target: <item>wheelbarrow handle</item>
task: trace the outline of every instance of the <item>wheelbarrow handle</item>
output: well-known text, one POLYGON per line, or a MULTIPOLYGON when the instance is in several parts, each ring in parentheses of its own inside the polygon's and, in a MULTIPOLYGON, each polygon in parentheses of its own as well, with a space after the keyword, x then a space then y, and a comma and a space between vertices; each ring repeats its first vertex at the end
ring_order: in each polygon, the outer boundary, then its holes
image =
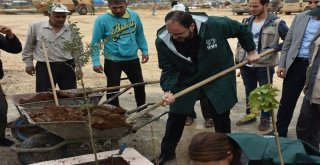
MULTIPOLYGON (((244 61, 236 65, 218 73, 204 80, 185 89, 173 95, 175 96, 172 96, 176 99, 190 92, 207 84, 212 81, 217 79, 223 76, 228 73, 233 71, 247 64, 248 62, 248 60, 244 60, 244 61)), ((129 123, 133 122, 138 118, 153 110, 162 105, 163 105, 164 101, 162 100, 153 105, 141 111, 134 114, 133 114, 126 119, 126 122, 129 123)), ((270 49, 260 54, 260 58, 270 54, 274 52, 275 51, 274 49, 270 49)))
POLYGON ((108 87, 101 88, 89 90, 88 89, 85 93, 89 94, 91 93, 95 93, 108 91, 118 89, 125 88, 129 88, 137 86, 145 85, 150 84, 156 84, 160 82, 159 80, 151 80, 153 81, 148 81, 137 83, 125 85, 116 86, 108 87))

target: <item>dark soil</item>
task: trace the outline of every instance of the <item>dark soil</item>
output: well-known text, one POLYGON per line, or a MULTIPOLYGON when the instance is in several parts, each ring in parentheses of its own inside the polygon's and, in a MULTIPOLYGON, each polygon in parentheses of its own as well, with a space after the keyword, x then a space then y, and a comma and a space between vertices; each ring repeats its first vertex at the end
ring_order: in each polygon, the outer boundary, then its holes
MULTIPOLYGON (((109 157, 109 158, 101 160, 99 160, 99 165, 130 165, 130 163, 125 160, 121 157, 109 157)), ((87 162, 89 163, 85 163, 77 164, 78 165, 95 165, 95 162, 87 162)))
MULTIPOLYGON (((42 101, 53 100, 54 98, 53 93, 51 92, 40 92, 42 93, 37 93, 34 97, 28 98, 20 98, 19 102, 20 104, 24 104, 29 103, 42 101)), ((57 95, 59 99, 66 98, 70 98, 70 96, 66 94, 58 92, 57 95)))
POLYGON ((84 106, 80 107, 78 106, 61 106, 59 107, 55 106, 51 106, 43 107, 43 109, 37 112, 30 112, 29 114, 32 119, 36 122, 45 122, 80 121, 88 121, 87 112, 87 108, 90 112, 91 116, 92 127, 100 130, 107 129, 125 127, 131 128, 132 126, 126 122, 125 116, 126 110, 120 107, 112 108, 103 107, 103 106, 92 105, 84 106))

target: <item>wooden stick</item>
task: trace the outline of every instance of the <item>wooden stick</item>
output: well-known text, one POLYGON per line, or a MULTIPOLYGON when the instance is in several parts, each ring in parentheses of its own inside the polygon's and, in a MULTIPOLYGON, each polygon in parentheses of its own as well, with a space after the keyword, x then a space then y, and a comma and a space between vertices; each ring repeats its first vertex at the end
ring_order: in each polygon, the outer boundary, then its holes
MULTIPOLYGON (((151 80, 153 81, 149 81, 137 83, 124 85, 108 87, 106 87, 93 89, 89 90, 91 89, 87 89, 84 91, 79 91, 75 93, 72 93, 76 96, 78 96, 80 94, 88 94, 102 92, 118 89, 124 88, 128 88, 142 85, 152 84, 156 84, 160 82, 159 80, 151 80)), ((63 93, 64 91, 63 90, 59 91, 59 92, 63 93)))
MULTIPOLYGON (((247 64, 249 62, 246 60, 232 67, 218 73, 204 80, 185 89, 173 95, 174 99, 176 99, 190 92, 207 84, 214 80, 215 80, 227 74, 228 73, 233 71, 247 64)), ((133 121, 149 112, 162 105, 163 105, 164 101, 162 100, 153 105, 137 113, 133 114, 126 119, 126 120, 128 123, 133 122, 133 121)), ((271 49, 259 54, 260 58, 272 53, 276 50, 272 49, 271 49)))
POLYGON ((90 92, 95 93, 99 92, 103 92, 105 91, 117 89, 124 88, 132 87, 140 85, 155 84, 159 83, 161 81, 157 80, 151 80, 153 81, 148 81, 139 83, 131 84, 116 86, 103 88, 99 89, 94 89, 90 91, 87 92, 90 92))
POLYGON ((42 46, 46 62, 46 64, 47 68, 50 81, 50 83, 51 85, 54 98, 54 99, 56 106, 60 106, 59 105, 58 99, 55 87, 53 80, 53 78, 50 65, 48 57, 47 50, 46 51, 44 40, 42 40, 42 46))

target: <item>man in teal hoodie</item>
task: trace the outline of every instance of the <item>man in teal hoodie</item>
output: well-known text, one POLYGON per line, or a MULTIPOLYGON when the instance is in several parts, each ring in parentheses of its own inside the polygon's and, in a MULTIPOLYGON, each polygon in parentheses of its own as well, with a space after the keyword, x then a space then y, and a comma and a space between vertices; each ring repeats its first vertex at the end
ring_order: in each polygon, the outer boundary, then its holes
MULTIPOLYGON (((92 42, 91 42, 93 50, 91 55, 93 66, 93 70, 98 73, 102 73, 104 72, 107 78, 107 87, 116 86, 120 86, 120 79, 122 71, 124 71, 131 83, 135 83, 144 82, 137 50, 140 49, 142 53, 142 58, 141 63, 146 63, 148 60, 148 52, 147 43, 145 38, 141 21, 137 13, 131 10, 127 9, 127 4, 126 0, 108 0, 109 7, 111 11, 99 16, 96 20, 93 29, 92 38, 92 42), (104 46, 104 68, 101 66, 99 56, 100 52, 99 47, 101 42, 104 46)), ((145 105, 146 96, 144 86, 136 86, 134 89, 137 106, 145 105)), ((116 106, 119 106, 119 101, 117 98, 109 103, 116 106)), ((110 94, 106 97, 110 98, 115 94, 110 94)), ((119 91, 120 90, 108 91, 112 93, 119 91)))
POLYGON ((167 123, 165 135, 161 143, 160 165, 167 161, 175 158, 175 150, 183 132, 186 117, 191 114, 195 102, 200 99, 204 99, 208 100, 211 112, 214 122, 215 131, 225 133, 231 132, 230 111, 237 101, 236 88, 236 79, 235 72, 230 73, 183 96, 176 100, 174 100, 173 94, 181 91, 192 85, 193 85, 222 71, 234 66, 234 62, 232 52, 227 40, 229 38, 238 38, 239 42, 243 48, 248 54, 248 62, 256 62, 259 58, 255 51, 255 45, 253 39, 252 34, 247 26, 226 17, 200 16, 191 16, 190 13, 181 11, 171 11, 165 18, 166 25, 159 30, 157 35, 156 44, 158 55, 159 66, 162 70, 160 81, 161 88, 164 91, 163 100, 166 105, 170 105, 170 111, 167 123))

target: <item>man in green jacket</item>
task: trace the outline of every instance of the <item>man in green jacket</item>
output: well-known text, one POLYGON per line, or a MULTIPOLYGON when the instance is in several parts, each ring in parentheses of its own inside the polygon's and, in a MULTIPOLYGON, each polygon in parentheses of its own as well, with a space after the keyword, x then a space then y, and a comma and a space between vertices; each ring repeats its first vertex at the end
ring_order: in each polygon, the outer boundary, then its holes
POLYGON ((229 114, 231 109, 237 101, 236 88, 236 79, 235 72, 230 73, 187 94, 174 101, 173 94, 178 92, 205 79, 231 67, 234 65, 233 55, 229 45, 227 39, 237 37, 241 45, 248 54, 248 58, 249 62, 256 62, 259 58, 255 51, 255 46, 252 35, 248 27, 238 22, 225 17, 191 16, 190 13, 181 11, 171 11, 165 18, 166 25, 158 30, 156 42, 156 46, 158 53, 159 66, 162 70, 160 84, 164 92, 163 99, 165 105, 170 105, 170 111, 167 123, 165 135, 161 143, 160 165, 169 160, 175 159, 175 149, 181 137, 184 127, 186 116, 190 114, 196 101, 200 99, 207 99, 210 104, 209 109, 215 121, 214 126, 216 132, 229 133, 231 130, 229 114))

